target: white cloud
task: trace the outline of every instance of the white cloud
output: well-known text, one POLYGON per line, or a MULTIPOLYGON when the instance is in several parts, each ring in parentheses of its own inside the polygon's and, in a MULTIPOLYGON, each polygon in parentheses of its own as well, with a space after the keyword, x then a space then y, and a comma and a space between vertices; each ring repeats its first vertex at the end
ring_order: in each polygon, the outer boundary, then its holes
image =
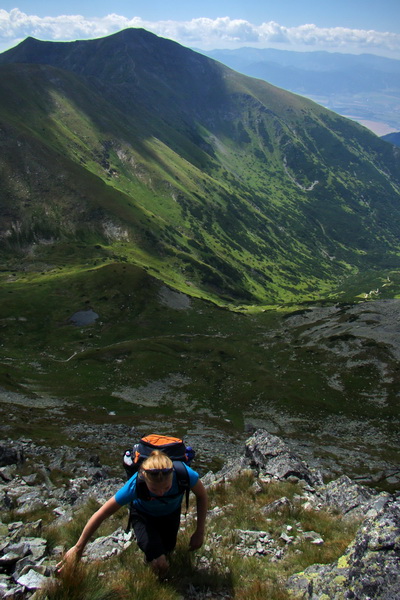
POLYGON ((99 37, 108 35, 129 27, 142 27, 157 34, 177 41, 185 45, 204 49, 219 48, 231 48, 249 45, 256 47, 272 47, 299 50, 325 50, 353 52, 367 52, 383 54, 400 58, 400 34, 393 33, 352 29, 342 27, 322 28, 312 24, 306 24, 296 27, 287 27, 271 21, 259 25, 255 25, 245 20, 223 17, 215 19, 199 18, 188 21, 168 21, 150 22, 137 17, 130 19, 120 15, 112 14, 99 18, 88 18, 78 15, 62 15, 54 17, 41 17, 26 14, 18 9, 7 11, 0 8, 0 49, 5 49, 17 43, 28 36, 46 40, 64 41, 99 37))

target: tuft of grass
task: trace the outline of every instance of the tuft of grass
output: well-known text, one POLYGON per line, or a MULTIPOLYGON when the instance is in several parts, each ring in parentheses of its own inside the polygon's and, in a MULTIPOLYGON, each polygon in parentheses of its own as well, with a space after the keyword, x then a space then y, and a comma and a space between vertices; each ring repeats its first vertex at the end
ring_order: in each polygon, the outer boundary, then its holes
POLYGON ((349 544, 353 540, 360 521, 356 519, 350 521, 337 514, 323 510, 313 511, 306 511, 299 509, 295 521, 301 523, 301 527, 303 531, 315 531, 319 533, 324 541, 324 544, 320 546, 313 545, 306 541, 300 541, 296 546, 296 551, 290 553, 288 561, 292 570, 297 571, 302 570, 311 564, 317 563, 324 564, 332 562, 342 555, 349 544))
POLYGON ((97 564, 87 565, 80 563, 80 564, 66 566, 58 578, 53 580, 38 592, 38 600, 124 600, 128 598, 125 589, 120 586, 118 582, 112 583, 105 579, 100 572, 101 565, 97 564))
POLYGON ((109 581, 114 583, 122 593, 126 594, 125 598, 133 598, 136 600, 152 600, 155 598, 160 598, 160 600, 178 600, 176 588, 169 580, 162 583, 145 562, 142 552, 138 549, 136 545, 132 544, 128 549, 118 556, 102 564, 105 581, 109 581))
POLYGON ((234 600, 289 600, 291 597, 285 588, 284 583, 275 571, 266 569, 262 571, 260 570, 259 559, 248 559, 244 561, 238 558, 231 562, 232 571, 235 575, 234 587, 235 591, 234 600))

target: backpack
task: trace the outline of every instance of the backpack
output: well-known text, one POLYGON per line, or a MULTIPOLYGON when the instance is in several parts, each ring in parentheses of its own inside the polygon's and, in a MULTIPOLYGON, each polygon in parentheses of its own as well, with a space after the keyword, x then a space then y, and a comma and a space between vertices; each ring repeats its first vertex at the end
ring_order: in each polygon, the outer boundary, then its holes
POLYGON ((155 434, 151 434, 141 438, 139 442, 133 446, 132 450, 126 450, 124 454, 123 463, 128 479, 134 475, 139 470, 140 466, 145 459, 149 457, 154 450, 159 450, 166 454, 172 461, 180 461, 190 466, 190 465, 196 453, 191 446, 187 446, 182 439, 170 436, 155 434))
MULTIPOLYGON (((154 450, 159 450, 166 454, 172 460, 174 470, 176 474, 178 487, 178 492, 177 496, 186 493, 186 514, 188 509, 190 486, 189 476, 184 464, 190 465, 196 453, 191 446, 187 446, 182 439, 174 437, 155 434, 151 434, 142 438, 133 446, 132 450, 126 450, 123 457, 123 465, 128 479, 138 472, 143 461, 150 456, 154 450)), ((138 477, 136 486, 137 498, 144 500, 150 499, 150 495, 145 482, 138 477)), ((130 516, 127 531, 130 529, 131 521, 130 516)))

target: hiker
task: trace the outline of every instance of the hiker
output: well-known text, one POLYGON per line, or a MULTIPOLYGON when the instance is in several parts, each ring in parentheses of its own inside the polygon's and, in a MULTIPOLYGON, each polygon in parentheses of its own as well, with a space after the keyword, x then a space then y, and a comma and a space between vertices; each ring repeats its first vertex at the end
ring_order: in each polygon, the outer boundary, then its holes
MULTIPOLYGON (((68 550, 57 567, 60 572, 66 562, 80 560, 87 542, 105 519, 113 514, 122 506, 132 503, 130 518, 138 545, 145 555, 147 561, 155 572, 161 576, 165 575, 169 566, 167 555, 175 548, 177 535, 180 524, 180 518, 183 493, 179 493, 177 477, 172 460, 165 454, 159 450, 154 450, 146 460, 142 463, 138 472, 126 482, 124 486, 96 512, 91 517, 84 528, 80 537, 76 544, 68 550), (147 499, 138 498, 138 489, 140 485, 147 490, 147 499)), ((203 545, 207 504, 207 494, 197 472, 185 465, 189 478, 189 487, 196 497, 197 517, 197 523, 196 528, 190 539, 189 550, 196 550, 203 545)))

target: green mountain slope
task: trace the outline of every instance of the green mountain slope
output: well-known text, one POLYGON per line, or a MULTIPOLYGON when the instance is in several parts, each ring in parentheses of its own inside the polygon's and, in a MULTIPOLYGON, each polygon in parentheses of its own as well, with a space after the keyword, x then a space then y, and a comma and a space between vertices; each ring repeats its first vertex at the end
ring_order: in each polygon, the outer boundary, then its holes
POLYGON ((210 59, 142 30, 128 30, 106 38, 74 43, 43 43, 31 38, 0 56, 0 121, 2 198, 0 208, 0 238, 3 269, 90 269, 111 262, 128 262, 147 269, 153 275, 179 290, 223 304, 265 305, 327 297, 349 287, 354 276, 373 271, 375 275, 399 267, 400 153, 363 128, 311 102, 262 82, 239 74, 210 59))

